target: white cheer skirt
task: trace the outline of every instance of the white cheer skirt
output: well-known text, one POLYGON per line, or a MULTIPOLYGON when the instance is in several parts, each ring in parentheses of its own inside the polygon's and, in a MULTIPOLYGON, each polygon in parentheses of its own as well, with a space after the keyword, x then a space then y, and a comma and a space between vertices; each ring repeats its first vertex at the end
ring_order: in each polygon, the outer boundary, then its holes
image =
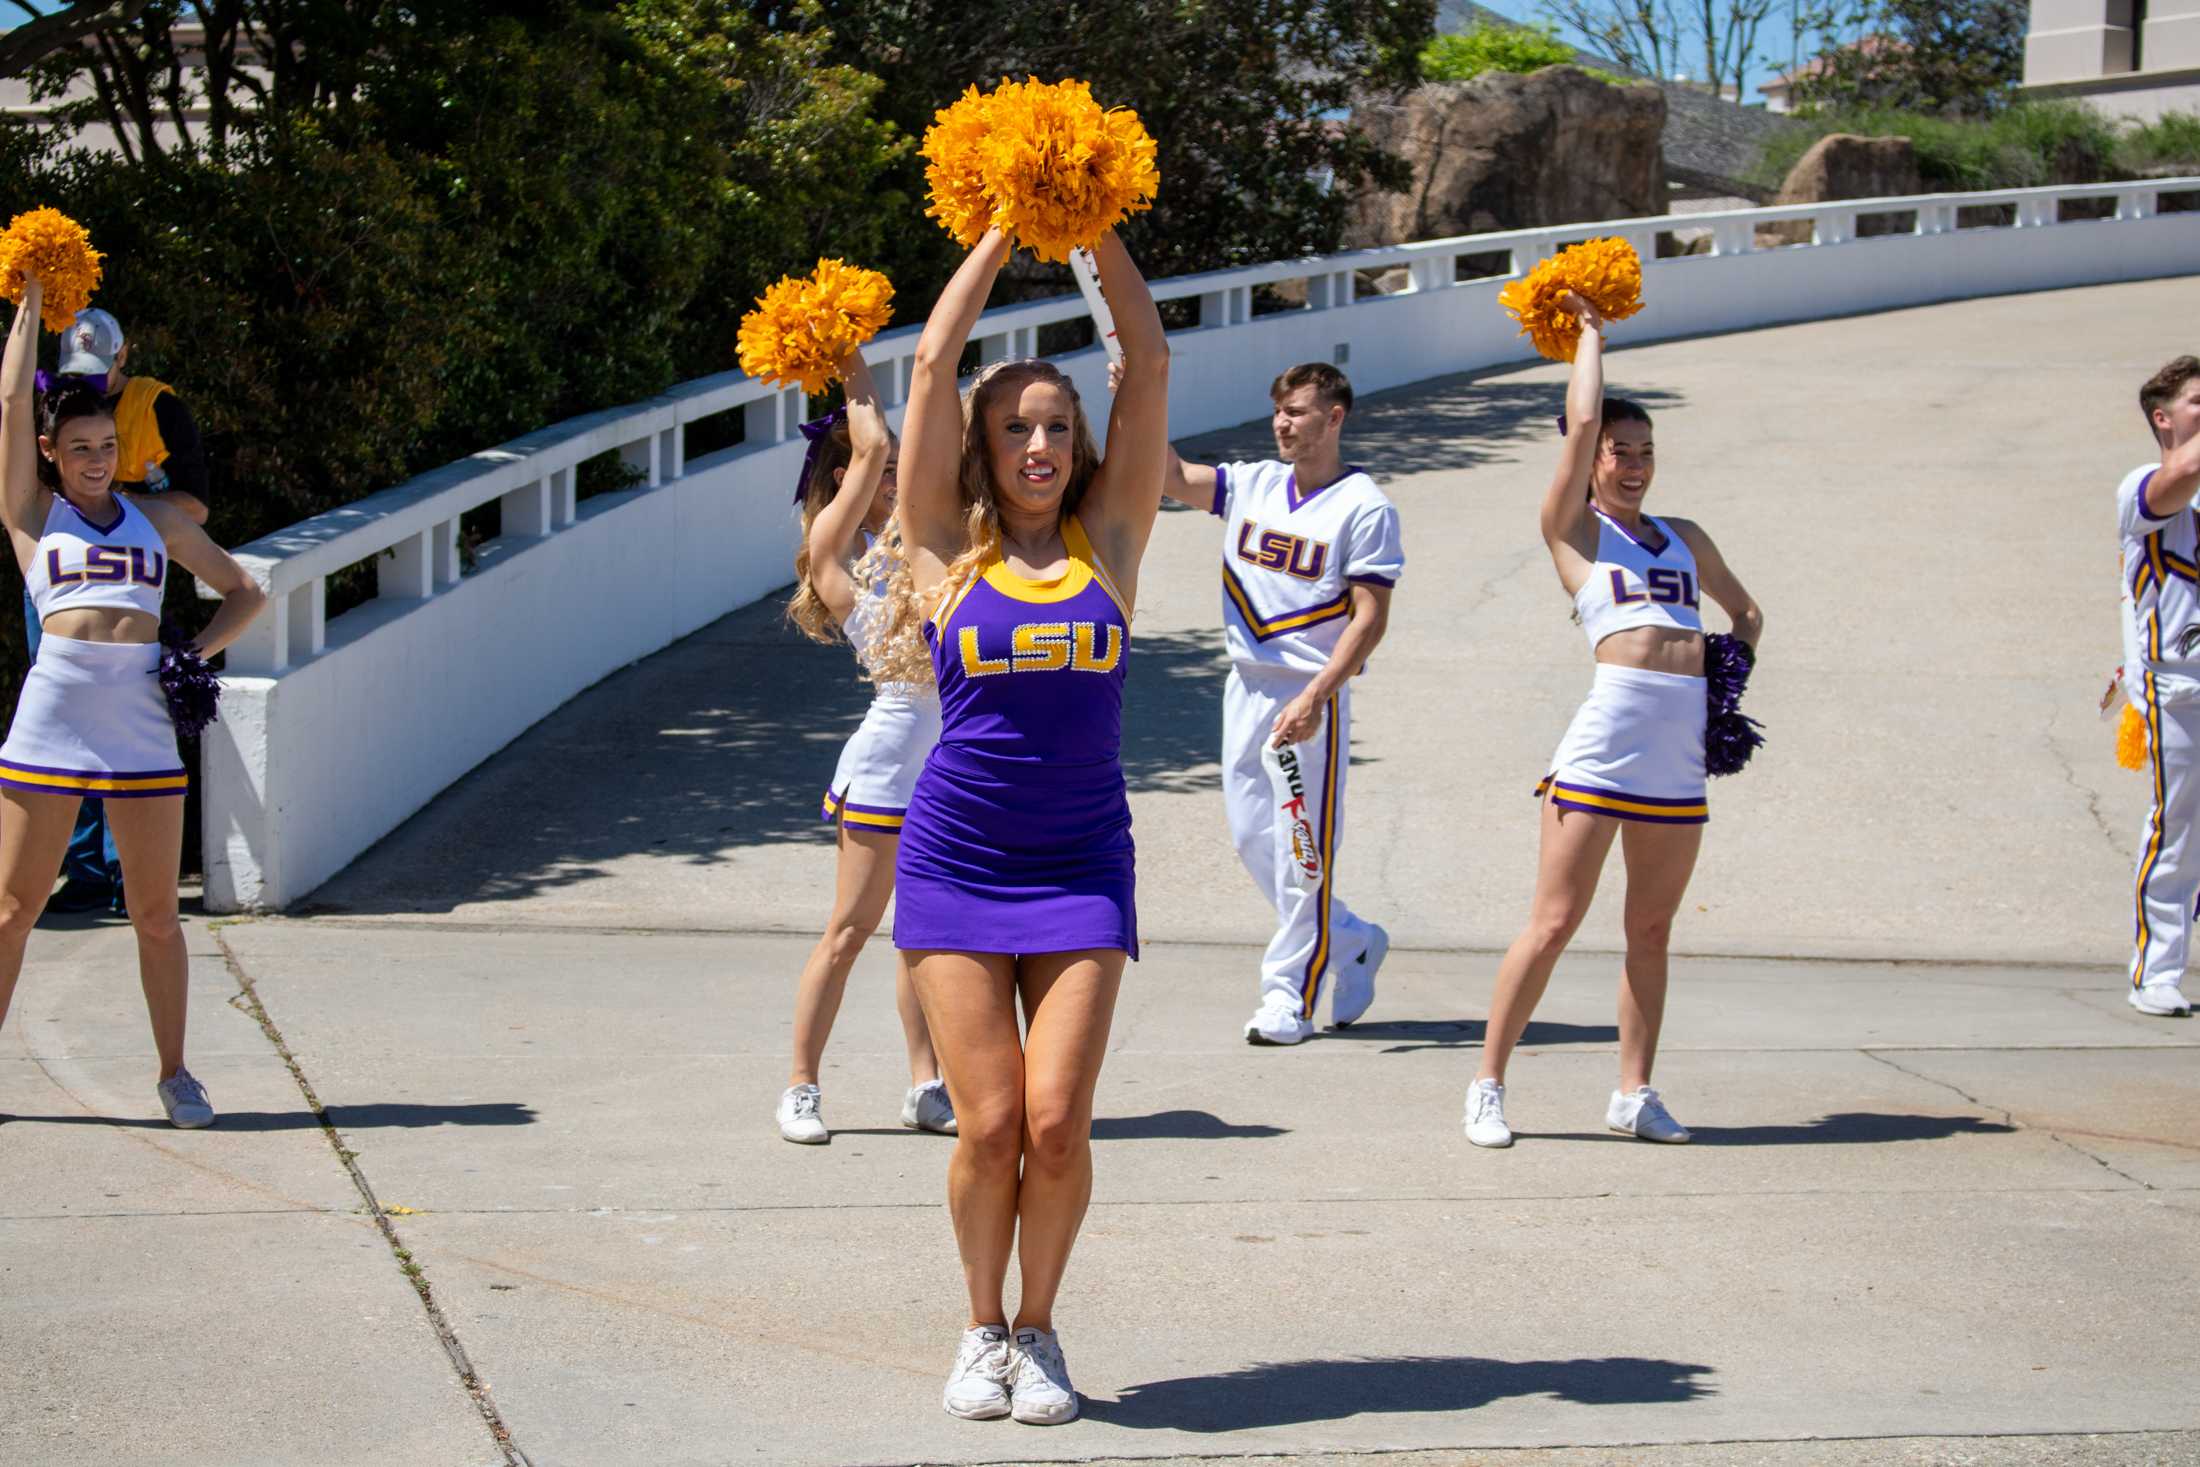
POLYGON ((848 827, 898 833, 903 826, 915 782, 941 732, 941 709, 937 693, 927 687, 920 692, 891 687, 879 691, 860 725, 844 747, 821 807, 821 819, 848 827))
POLYGON ((110 798, 177 796, 186 792, 187 780, 158 673, 161 651, 157 643, 100 643, 47 634, 42 637, 35 662, 26 677, 4 745, 0 743, 0 785, 48 794, 110 798))
POLYGON ((1598 663, 1592 689, 1569 726, 1553 758, 1550 772, 1535 792, 1565 809, 1648 823, 1700 824, 1708 821, 1706 786, 1706 684, 1703 678, 1598 663))

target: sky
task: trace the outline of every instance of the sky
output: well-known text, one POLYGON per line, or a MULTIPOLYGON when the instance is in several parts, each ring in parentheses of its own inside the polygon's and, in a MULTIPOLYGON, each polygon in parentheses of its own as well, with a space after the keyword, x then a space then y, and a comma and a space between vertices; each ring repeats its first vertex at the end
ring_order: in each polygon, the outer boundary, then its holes
MULTIPOLYGON (((1760 57, 1753 57, 1745 75, 1745 100, 1753 103, 1763 101, 1759 87, 1785 67, 1789 36, 1787 3, 1777 3, 1761 30, 1757 49, 1760 53, 1780 51, 1780 65, 1766 65, 1760 57)), ((1549 19, 1532 0, 1478 0, 1486 8, 1526 23, 1550 24, 1549 19)), ((1561 28, 1565 40, 1586 50, 1597 50, 1596 46, 1579 33, 1570 33, 1561 28)), ((1691 39, 1690 43, 1700 57, 1701 42, 1691 39)), ((1803 53, 1807 57, 1813 49, 1807 42, 1803 53)), ((1696 70, 1702 69, 1699 59, 1696 70)))

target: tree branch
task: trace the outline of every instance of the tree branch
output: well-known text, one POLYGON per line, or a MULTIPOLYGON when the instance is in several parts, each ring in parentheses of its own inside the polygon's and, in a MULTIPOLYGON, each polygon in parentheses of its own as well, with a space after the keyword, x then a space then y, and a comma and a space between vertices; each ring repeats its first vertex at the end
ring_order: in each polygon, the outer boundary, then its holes
POLYGON ((151 0, 79 0, 64 10, 44 15, 0 35, 0 78, 19 75, 43 58, 78 43, 96 32, 132 22, 144 11, 151 0))

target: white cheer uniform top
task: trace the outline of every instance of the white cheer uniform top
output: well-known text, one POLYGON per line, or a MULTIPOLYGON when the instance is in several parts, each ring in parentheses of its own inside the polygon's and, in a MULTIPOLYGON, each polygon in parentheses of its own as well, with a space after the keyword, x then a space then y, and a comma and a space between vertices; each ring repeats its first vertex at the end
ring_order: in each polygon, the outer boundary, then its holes
POLYGON ((1225 524, 1223 551, 1224 624, 1228 651, 1234 665, 1316 673, 1326 666, 1349 617, 1351 584, 1392 587, 1403 572, 1403 550, 1398 512, 1363 468, 1348 467, 1340 478, 1326 485, 1302 491, 1289 464, 1265 461, 1218 465, 1213 511, 1225 524))
POLYGON ((1655 552, 1623 526, 1592 506, 1600 534, 1594 566, 1574 597, 1575 613, 1593 650, 1609 635, 1650 625, 1702 632, 1697 562, 1685 541, 1664 521, 1644 515, 1644 521, 1662 537, 1662 547, 1655 552))
POLYGON ((120 494, 113 497, 115 519, 105 526, 94 523, 56 491, 35 555, 26 573, 26 586, 40 619, 65 608, 94 607, 140 611, 160 617, 167 560, 163 538, 147 516, 120 494))
POLYGON ((2200 692, 2200 549, 2196 549, 2200 520, 2191 506, 2164 517, 2156 515, 2146 501, 2147 486, 2160 466, 2152 463, 2130 471, 2118 489, 2122 576, 2120 589, 2126 690, 2135 701, 2142 696, 2144 675, 2154 674, 2160 693, 2189 697, 2200 692))

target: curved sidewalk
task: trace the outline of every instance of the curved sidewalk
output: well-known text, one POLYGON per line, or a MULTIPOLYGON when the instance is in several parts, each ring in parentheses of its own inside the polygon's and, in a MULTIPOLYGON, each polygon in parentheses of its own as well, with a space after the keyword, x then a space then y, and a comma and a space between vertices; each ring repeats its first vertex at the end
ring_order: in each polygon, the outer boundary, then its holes
MULTIPOLYGON (((2091 702, 2116 652, 2112 487, 2144 450, 2135 383, 2190 340, 2190 281, 1987 301, 1619 352, 1612 379, 1657 410, 1662 475, 1651 506, 1702 519, 1769 612, 1753 706, 1773 741, 1750 773, 1724 783, 1688 909, 1659 1081, 1698 1144, 1658 1149, 1608 1135, 1615 901, 1599 906, 1513 1067, 1514 1150, 1476 1152, 1457 1129, 1496 958, 1524 910, 1533 859, 1533 786, 1590 666, 1533 532, 1561 369, 1429 384, 1364 403, 1352 442, 1405 510, 1409 563, 1390 637, 1361 686, 1342 875, 1353 904, 1398 937, 1368 1020, 1286 1052, 1241 1043, 1264 920, 1221 829, 1215 522, 1167 516, 1144 574, 1127 735, 1149 952, 1127 981, 1098 1105, 1096 1198, 1060 1314, 1087 1417, 1055 1431, 952 1421, 936 1401, 962 1311, 942 1188, 948 1142, 898 1128, 901 1053, 883 941, 861 960, 826 1065, 827 1148, 786 1146, 768 1119, 785 1067, 790 983, 824 908, 832 857, 815 799, 862 698, 843 654, 802 644, 757 607, 605 682, 520 740, 286 919, 193 924, 193 1062, 225 1116, 210 1133, 160 1127, 128 931, 105 921, 40 930, 0 1050, 0 1328, 0 1460, 45 1463, 858 1463, 1270 1459, 1308 1467, 1394 1451, 1411 1467, 2185 1462, 2200 1456, 2190 1343, 2200 1332, 2200 1027, 2133 1015, 2117 979, 2142 782, 2119 772, 2091 702)), ((1186 446, 1192 457, 1265 452, 1258 426, 1186 446)), ((1251 412, 1274 363, 1247 373, 1251 412)))

